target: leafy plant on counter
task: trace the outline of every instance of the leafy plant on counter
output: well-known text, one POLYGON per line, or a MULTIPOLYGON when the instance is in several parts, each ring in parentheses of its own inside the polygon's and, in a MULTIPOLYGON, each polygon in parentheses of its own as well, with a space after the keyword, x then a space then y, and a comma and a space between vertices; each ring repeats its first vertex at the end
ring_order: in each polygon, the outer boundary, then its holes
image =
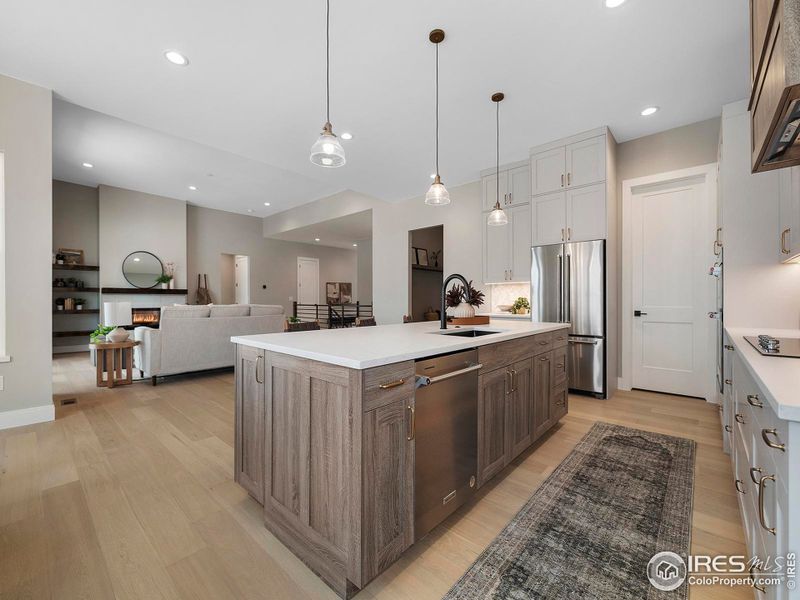
POLYGON ((479 307, 484 304, 485 298, 485 294, 481 291, 476 289, 473 285, 473 281, 470 279, 467 289, 463 291, 464 298, 466 303, 474 307, 479 307))
POLYGON ((527 298, 523 297, 518 297, 514 303, 512 307, 512 312, 516 314, 520 309, 525 309, 530 310, 530 304, 527 298))
POLYGON ((299 318, 294 316, 289 316, 286 320, 290 323, 299 323, 301 322, 299 318))
POLYGON ((445 301, 447 307, 452 308, 457 307, 461 302, 464 293, 463 288, 460 284, 454 286, 448 290, 445 301))
POLYGON ((156 278, 156 283, 161 284, 167 284, 172 280, 172 276, 169 275, 165 273, 160 275, 156 278))

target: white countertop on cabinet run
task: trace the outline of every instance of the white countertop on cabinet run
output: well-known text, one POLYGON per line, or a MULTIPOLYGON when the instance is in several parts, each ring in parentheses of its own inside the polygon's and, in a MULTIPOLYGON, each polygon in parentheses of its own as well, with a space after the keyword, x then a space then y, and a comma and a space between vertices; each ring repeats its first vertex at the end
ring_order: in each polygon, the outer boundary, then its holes
MULTIPOLYGON (((264 334, 232 337, 231 342, 355 369, 363 369, 487 345, 536 334, 568 328, 570 324, 560 323, 534 323, 527 321, 504 320, 492 322, 488 325, 461 327, 457 329, 476 329, 499 332, 492 335, 469 338, 438 334, 440 322, 431 322, 297 332, 264 334)), ((452 331, 457 328, 449 324, 448 330, 452 331)))
POLYGON ((775 337, 800 338, 800 330, 752 329, 725 327, 726 331, 737 352, 742 359, 757 384, 761 387, 777 416, 783 420, 800 421, 800 359, 762 355, 754 349, 744 337, 765 334, 775 337))
POLYGON ((488 316, 492 318, 516 320, 524 320, 531 321, 531 314, 515 314, 508 312, 494 312, 492 313, 476 313, 476 316, 488 316))

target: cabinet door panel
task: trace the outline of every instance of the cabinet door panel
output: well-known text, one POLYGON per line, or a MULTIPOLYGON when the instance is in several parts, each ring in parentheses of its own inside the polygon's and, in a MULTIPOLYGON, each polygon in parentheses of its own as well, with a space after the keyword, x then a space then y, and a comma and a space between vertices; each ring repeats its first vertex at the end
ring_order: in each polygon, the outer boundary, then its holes
POLYGON ((531 158, 531 195, 537 195, 549 193, 562 189, 565 185, 565 147, 559 147, 554 149, 535 154, 531 158))
MULTIPOLYGON (((496 183, 498 178, 493 174, 482 178, 483 211, 491 211, 494 207, 498 192, 496 183)), ((508 181, 508 171, 500 171, 499 200, 501 207, 507 205, 508 181)))
POLYGON ((561 346, 556 348, 552 351, 553 363, 553 386, 560 386, 566 384, 567 380, 567 346, 561 346))
POLYGON ((410 429, 410 413, 409 406, 413 406, 413 396, 405 400, 396 401, 365 413, 362 426, 363 444, 363 496, 362 504, 364 547, 362 581, 367 582, 381 572, 399 557, 413 542, 414 513, 413 500, 414 470, 414 440, 408 440, 410 429))
POLYGON ((501 226, 492 226, 484 222, 484 282, 489 283, 509 281, 509 271, 511 267, 510 255, 511 251, 512 224, 501 226))
POLYGON ((800 167, 780 170, 780 179, 779 227, 777 234, 777 254, 779 262, 783 262, 796 258, 800 253, 800 167))
POLYGON ((531 262, 531 247, 532 243, 531 228, 532 221, 531 216, 531 205, 527 204, 510 208, 507 211, 509 218, 509 223, 506 228, 511 227, 511 256, 509 280, 517 282, 530 282, 531 262))
POLYGON ((593 184, 607 180, 606 179, 605 135, 571 144, 566 147, 566 159, 567 187, 575 187, 593 184))
POLYGON ((264 351, 254 348, 237 344, 236 395, 235 451, 235 480, 246 489, 253 498, 263 504, 264 500, 264 456, 265 416, 264 351))
POLYGON ((556 424, 561 418, 567 414, 568 410, 568 394, 566 381, 562 384, 552 389, 551 396, 551 426, 556 424))
POLYGON ((506 416, 508 384, 509 375, 506 369, 502 368, 479 376, 478 425, 478 481, 480 486, 502 469, 506 464, 508 446, 507 441, 506 416))
POLYGON ((552 367, 552 351, 535 357, 533 366, 534 370, 533 387, 534 385, 534 412, 533 416, 534 432, 534 439, 538 438, 542 435, 550 428, 552 421, 552 411, 551 394, 553 386, 552 367))
POLYGON ((536 197, 532 201, 532 245, 541 245, 558 243, 565 241, 566 221, 566 195, 562 192, 536 197))
POLYGON ((508 460, 513 460, 533 442, 533 428, 534 424, 533 413, 533 357, 512 364, 512 373, 513 390, 509 397, 509 412, 507 420, 511 451, 508 460))
POLYGON ((592 186, 568 190, 566 194, 566 203, 567 237, 568 241, 587 241, 607 238, 606 209, 606 187, 604 183, 592 186))
POLYGON ((529 165, 510 169, 508 172, 508 186, 507 190, 509 194, 508 200, 510 205, 515 206, 529 203, 531 198, 531 178, 529 165))

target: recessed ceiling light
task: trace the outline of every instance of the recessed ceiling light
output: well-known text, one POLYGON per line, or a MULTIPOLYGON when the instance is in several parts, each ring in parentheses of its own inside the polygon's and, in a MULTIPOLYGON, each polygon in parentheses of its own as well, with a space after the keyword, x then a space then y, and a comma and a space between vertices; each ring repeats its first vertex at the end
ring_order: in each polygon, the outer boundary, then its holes
POLYGON ((315 238, 315 242, 320 242, 320 238, 315 238))
POLYGON ((270 202, 264 202, 264 206, 269 206, 271 205, 270 202))
POLYGON ((193 185, 189 185, 188 188, 188 189, 192 191, 196 191, 197 189, 197 187, 193 185))
POLYGON ((170 62, 178 66, 188 66, 189 62, 188 58, 179 52, 175 50, 169 50, 164 53, 165 58, 170 62))
POLYGON ((249 213, 253 213, 254 212, 253 209, 247 209, 248 214, 249 213))
POLYGON ((611 8, 615 8, 620 6, 627 0, 605 0, 605 3, 606 7, 611 8))
POLYGON ((82 164, 83 167, 88 168, 93 168, 94 165, 92 163, 84 162, 82 164))
POLYGON ((358 244, 357 243, 353 243, 352 246, 354 247, 358 247, 358 244))
POLYGON ((646 108, 642 110, 640 114, 643 116, 649 116, 655 114, 659 109, 659 107, 653 106, 646 108))
POLYGON ((352 134, 348 132, 345 132, 341 134, 341 139, 345 140, 349 140, 353 139, 353 135, 352 134))

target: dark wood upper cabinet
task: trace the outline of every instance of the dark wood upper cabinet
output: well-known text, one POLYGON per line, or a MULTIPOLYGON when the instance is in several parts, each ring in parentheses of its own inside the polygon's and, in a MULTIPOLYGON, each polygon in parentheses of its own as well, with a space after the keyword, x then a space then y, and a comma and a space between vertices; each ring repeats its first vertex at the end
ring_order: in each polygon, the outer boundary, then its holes
POLYGON ((752 171, 758 172, 800 165, 800 79, 800 0, 750 0, 751 90, 749 107, 751 114, 752 171))

